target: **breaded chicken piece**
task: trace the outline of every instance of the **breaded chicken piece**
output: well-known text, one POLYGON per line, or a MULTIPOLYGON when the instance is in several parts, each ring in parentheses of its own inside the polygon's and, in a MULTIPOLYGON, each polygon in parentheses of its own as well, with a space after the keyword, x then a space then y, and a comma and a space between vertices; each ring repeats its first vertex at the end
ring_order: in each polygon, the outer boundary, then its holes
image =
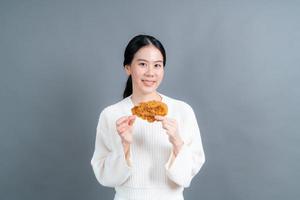
POLYGON ((164 103, 160 101, 158 101, 152 100, 154 101, 142 102, 137 106, 134 106, 131 110, 132 114, 135 115, 136 115, 141 118, 148 121, 149 122, 154 122, 155 120, 154 116, 157 115, 163 116, 167 115, 168 109, 167 105, 164 103))

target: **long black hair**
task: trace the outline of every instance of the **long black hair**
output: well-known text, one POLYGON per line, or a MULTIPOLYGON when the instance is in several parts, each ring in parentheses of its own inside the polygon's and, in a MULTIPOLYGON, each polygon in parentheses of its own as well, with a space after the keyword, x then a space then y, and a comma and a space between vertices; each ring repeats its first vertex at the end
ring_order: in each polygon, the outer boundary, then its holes
MULTIPOLYGON (((124 54, 124 59, 123 66, 130 65, 136 52, 141 48, 148 45, 152 45, 156 47, 161 53, 163 57, 163 66, 165 66, 166 60, 166 55, 165 50, 161 42, 152 36, 148 35, 137 35, 131 39, 126 47, 124 54)), ((133 91, 132 90, 132 80, 131 75, 130 75, 127 80, 125 89, 123 94, 123 98, 125 98, 131 95, 133 91)))

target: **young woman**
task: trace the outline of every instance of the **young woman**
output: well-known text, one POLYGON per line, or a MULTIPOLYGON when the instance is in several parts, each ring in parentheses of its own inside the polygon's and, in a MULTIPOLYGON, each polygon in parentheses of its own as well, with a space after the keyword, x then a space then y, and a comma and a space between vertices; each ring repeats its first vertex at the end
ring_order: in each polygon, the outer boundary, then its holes
POLYGON ((124 67, 127 74, 129 76, 123 96, 123 100, 107 107, 101 112, 98 123, 96 136, 95 149, 91 162, 96 178, 102 186, 114 187, 116 192, 113 200, 184 200, 183 193, 184 188, 189 186, 193 177, 198 173, 205 161, 205 157, 200 136, 200 132, 194 112, 191 106, 184 102, 167 96, 160 93, 157 90, 164 77, 164 69, 166 61, 166 56, 164 48, 160 42, 154 37, 147 35, 138 35, 131 39, 125 50, 124 59, 124 67), (151 123, 136 116, 131 114, 131 108, 137 105, 141 102, 146 102, 152 100, 160 101, 168 105, 168 112, 166 116, 155 116, 156 121, 151 123))

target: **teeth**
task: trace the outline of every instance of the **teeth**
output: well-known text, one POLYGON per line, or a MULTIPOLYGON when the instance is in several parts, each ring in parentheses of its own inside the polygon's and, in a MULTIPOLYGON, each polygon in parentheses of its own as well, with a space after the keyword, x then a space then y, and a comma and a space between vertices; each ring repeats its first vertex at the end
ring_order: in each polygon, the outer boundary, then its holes
POLYGON ((155 81, 149 81, 143 80, 143 81, 146 85, 150 85, 149 86, 154 84, 155 81))

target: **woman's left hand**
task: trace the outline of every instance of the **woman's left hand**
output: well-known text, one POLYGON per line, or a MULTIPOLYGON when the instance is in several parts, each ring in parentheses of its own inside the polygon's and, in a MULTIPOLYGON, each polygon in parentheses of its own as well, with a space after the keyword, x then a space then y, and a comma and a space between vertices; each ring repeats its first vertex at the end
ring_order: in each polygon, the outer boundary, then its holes
POLYGON ((169 138, 170 143, 173 145, 173 151, 176 157, 184 143, 179 134, 178 129, 178 125, 176 120, 175 119, 171 119, 166 117, 156 115, 155 118, 157 121, 161 121, 162 122, 162 126, 166 131, 167 134, 169 138))

